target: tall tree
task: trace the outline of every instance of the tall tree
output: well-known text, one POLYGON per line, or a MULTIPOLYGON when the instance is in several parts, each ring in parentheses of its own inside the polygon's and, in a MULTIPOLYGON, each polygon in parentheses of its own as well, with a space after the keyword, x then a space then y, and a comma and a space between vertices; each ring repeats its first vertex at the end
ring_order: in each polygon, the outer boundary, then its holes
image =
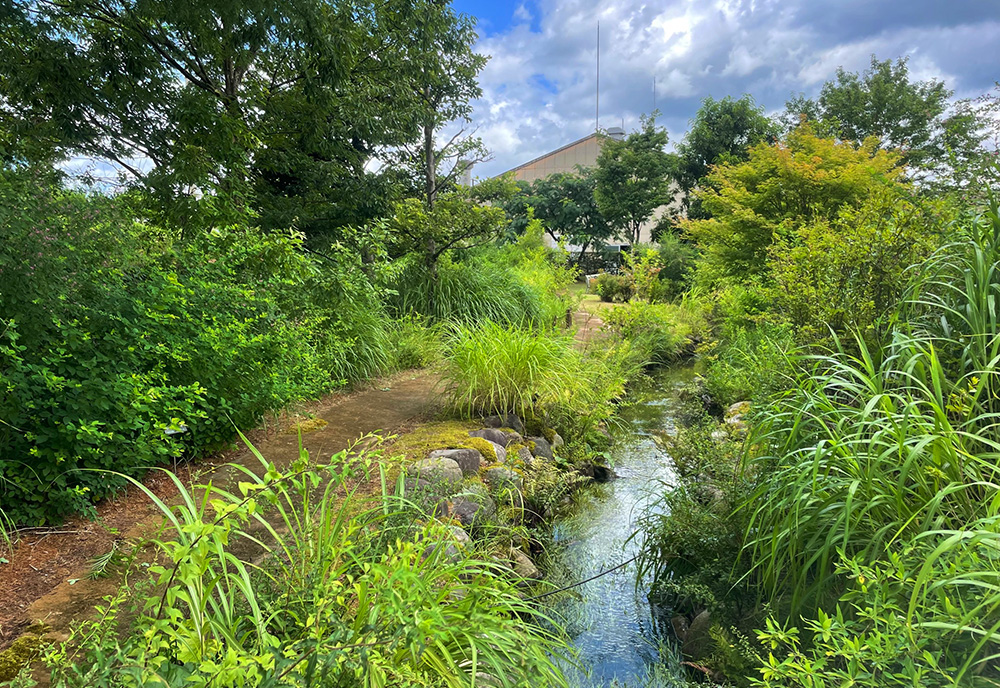
MULTIPOLYGON (((869 68, 861 74, 838 68, 835 79, 824 84, 818 98, 814 100, 800 96, 788 102, 783 119, 787 128, 794 128, 803 120, 819 121, 818 133, 832 132, 840 138, 859 142, 874 136, 880 149, 896 149, 902 152, 901 163, 935 174, 942 174, 950 156, 973 156, 983 140, 979 125, 966 102, 951 103, 952 92, 939 80, 911 81, 906 59, 880 61, 873 54, 869 68)), ((914 176, 921 176, 915 169, 914 176)))
POLYGON ((581 256, 593 243, 604 242, 613 237, 614 230, 598 209, 594 194, 596 186, 595 169, 578 167, 576 173, 557 173, 521 186, 520 191, 505 207, 512 219, 512 229, 517 234, 523 233, 529 221, 526 207, 534 208, 534 217, 542 221, 544 230, 556 242, 563 240, 581 248, 581 256))
POLYGON ((758 106, 749 94, 737 99, 728 96, 720 100, 707 97, 691 122, 691 126, 684 139, 677 147, 678 163, 676 173, 676 181, 684 193, 683 204, 689 218, 706 217, 706 212, 696 198, 691 196, 691 192, 706 176, 713 165, 724 162, 738 162, 748 159, 750 148, 758 143, 774 141, 779 132, 779 125, 765 115, 762 106, 758 106))
POLYGON ((669 202, 670 176, 676 167, 676 157, 664 151, 668 140, 666 130, 655 125, 655 115, 642 117, 640 129, 619 140, 606 138, 597 160, 595 198, 602 214, 621 236, 634 245, 639 242, 641 226, 650 219, 657 208, 669 202))
POLYGON ((472 112, 472 101, 482 95, 478 82, 478 74, 486 65, 488 57, 475 52, 473 48, 477 38, 474 18, 455 12, 450 3, 439 0, 416 0, 409 35, 411 56, 408 65, 400 75, 402 89, 409 89, 404 97, 414 99, 417 105, 414 115, 420 136, 414 144, 404 147, 404 159, 419 173, 423 199, 428 208, 433 207, 439 193, 454 186, 467 167, 489 158, 481 140, 466 131, 472 112))
MULTIPOLYGON (((130 181, 139 182, 169 209, 168 217, 186 226, 195 216, 192 206, 216 211, 216 218, 247 217, 254 209, 268 225, 304 224, 317 230, 384 212, 394 195, 392 175, 368 172, 371 159, 418 137, 418 102, 398 85, 420 56, 410 35, 420 9, 416 0, 353 1, 321 0, 159 0, 66 0, 40 3, 33 0, 14 0, 0 15, 0 106, 13 135, 34 136, 40 131, 66 154, 90 156, 110 162, 130 181)), ((439 22, 430 32, 448 29, 439 22)))

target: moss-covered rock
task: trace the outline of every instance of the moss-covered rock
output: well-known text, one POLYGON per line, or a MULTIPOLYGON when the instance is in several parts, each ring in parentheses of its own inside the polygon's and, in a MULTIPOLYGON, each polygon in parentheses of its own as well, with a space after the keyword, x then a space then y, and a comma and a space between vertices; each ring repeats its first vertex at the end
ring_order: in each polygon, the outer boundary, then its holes
POLYGON ((13 680, 24 667, 39 656, 43 643, 42 639, 37 635, 23 635, 14 641, 7 649, 0 653, 0 682, 13 680))
POLYGON ((468 432, 477 428, 478 424, 472 421, 444 421, 425 424, 418 427, 413 430, 398 437, 388 449, 389 454, 397 456, 403 456, 412 461, 423 459, 428 457, 431 451, 441 449, 454 449, 465 448, 480 449, 471 442, 468 432))
POLYGON ((469 437, 466 441, 483 456, 484 460, 488 463, 496 463, 501 460, 497 453, 498 446, 486 439, 479 437, 469 437))

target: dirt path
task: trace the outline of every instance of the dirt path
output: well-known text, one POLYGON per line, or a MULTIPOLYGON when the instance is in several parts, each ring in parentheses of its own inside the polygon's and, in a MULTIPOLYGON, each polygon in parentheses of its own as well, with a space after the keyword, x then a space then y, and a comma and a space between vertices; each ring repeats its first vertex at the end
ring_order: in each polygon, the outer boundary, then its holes
MULTIPOLYGON (((10 554, 3 555, 10 563, 0 565, 0 650, 10 642, 29 624, 40 621, 48 625, 56 637, 64 637, 71 620, 88 616, 106 595, 112 594, 120 582, 116 576, 95 580, 87 578, 92 558, 107 553, 118 541, 150 535, 162 524, 161 515, 142 493, 134 489, 100 505, 96 521, 74 520, 59 528, 25 535, 10 554)), ((301 423, 303 445, 314 459, 323 460, 346 448, 360 437, 373 432, 394 433, 420 418, 429 416, 442 408, 435 375, 424 371, 410 371, 376 381, 358 391, 330 395, 275 423, 250 434, 249 439, 265 457, 282 468, 298 457, 299 443, 297 424, 301 423)), ((205 480, 207 472, 224 463, 236 462, 257 469, 260 464, 246 448, 181 467, 178 473, 184 481, 205 480)), ((154 471, 144 483, 165 501, 177 495, 173 484, 154 471)))

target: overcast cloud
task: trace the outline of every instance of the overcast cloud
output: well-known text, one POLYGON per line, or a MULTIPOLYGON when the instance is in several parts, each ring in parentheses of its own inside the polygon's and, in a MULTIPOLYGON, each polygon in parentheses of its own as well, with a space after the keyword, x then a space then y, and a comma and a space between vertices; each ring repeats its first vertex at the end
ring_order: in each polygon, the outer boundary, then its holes
POLYGON ((1000 77, 1000 0, 660 0, 542 0, 513 8, 508 26, 484 21, 477 50, 493 56, 480 78, 485 96, 476 103, 474 123, 495 159, 476 168, 478 177, 497 174, 594 131, 596 30, 599 19, 601 35, 600 126, 636 127, 640 114, 653 110, 653 82, 656 78, 656 105, 673 141, 680 139, 703 97, 750 94, 769 111, 781 110, 788 97, 800 91, 813 96, 840 65, 853 71, 866 68, 873 53, 881 59, 909 56, 911 73, 919 79, 940 78, 960 97, 973 97, 988 91, 1000 77))

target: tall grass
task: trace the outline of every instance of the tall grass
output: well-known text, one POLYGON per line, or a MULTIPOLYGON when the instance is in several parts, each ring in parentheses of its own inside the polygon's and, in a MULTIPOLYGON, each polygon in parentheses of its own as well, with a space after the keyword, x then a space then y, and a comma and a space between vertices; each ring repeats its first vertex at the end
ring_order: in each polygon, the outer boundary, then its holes
POLYGON ((390 685, 463 686, 565 686, 553 658, 563 655, 565 647, 555 636, 528 620, 537 611, 520 599, 515 582, 504 578, 494 565, 449 552, 450 530, 416 513, 408 503, 392 497, 383 468, 364 452, 338 453, 328 465, 312 465, 305 454, 284 473, 258 455, 261 471, 231 465, 238 478, 233 492, 210 484, 190 489, 170 472, 181 502, 172 508, 135 481, 166 517, 168 533, 156 543, 167 563, 152 567, 156 583, 135 620, 136 632, 120 637, 112 630, 118 622, 113 613, 99 630, 93 624, 49 655, 55 684, 82 687, 115 680, 115 685, 355 685, 374 688, 390 685), (378 470, 383 493, 366 500, 358 487, 378 470))
POLYGON ((550 330, 529 329, 487 321, 475 327, 454 326, 446 339, 444 361, 444 378, 452 405, 463 415, 503 413, 513 412, 530 421, 553 427, 574 437, 584 436, 612 416, 612 401, 623 395, 625 381, 636 374, 637 367, 627 347, 586 354, 577 349, 569 336, 550 330))
POLYGON ((995 661, 1000 651, 1000 441, 996 390, 1000 371, 1000 334, 997 329, 996 298, 1000 284, 1000 223, 995 212, 964 229, 960 241, 943 248, 920 275, 900 313, 916 319, 913 326, 898 325, 888 342, 875 349, 859 337, 849 349, 839 344, 828 354, 802 359, 811 365, 788 395, 757 411, 760 421, 745 468, 750 476, 759 476, 758 488, 742 507, 749 515, 746 552, 769 600, 792 620, 838 600, 865 599, 856 612, 878 629, 876 607, 893 616, 902 613, 909 632, 891 622, 887 632, 899 633, 914 657, 937 657, 952 680, 978 673, 995 661), (878 603, 872 608, 872 585, 880 589, 878 603), (845 578, 845 561, 856 573, 845 578))

